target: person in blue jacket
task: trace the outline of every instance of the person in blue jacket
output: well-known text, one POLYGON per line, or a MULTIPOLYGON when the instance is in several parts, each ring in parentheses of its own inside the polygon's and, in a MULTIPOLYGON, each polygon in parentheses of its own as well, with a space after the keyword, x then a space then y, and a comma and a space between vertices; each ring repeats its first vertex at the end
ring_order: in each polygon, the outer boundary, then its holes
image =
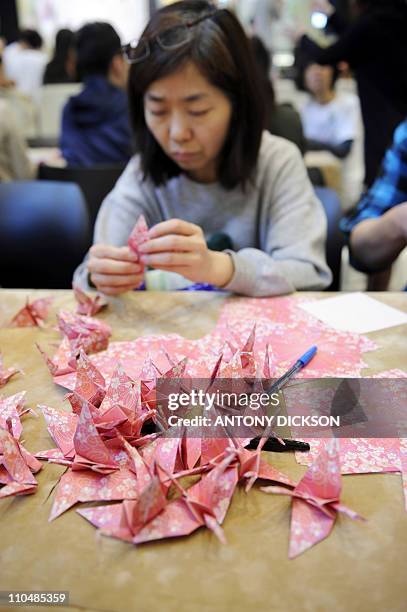
POLYGON ((128 70, 127 63, 122 54, 120 37, 109 23, 96 22, 87 24, 78 31, 75 42, 76 64, 77 73, 85 85, 83 89, 78 95, 70 97, 64 108, 60 144, 62 154, 69 166, 92 166, 127 162, 131 155, 131 138, 126 91, 128 70))

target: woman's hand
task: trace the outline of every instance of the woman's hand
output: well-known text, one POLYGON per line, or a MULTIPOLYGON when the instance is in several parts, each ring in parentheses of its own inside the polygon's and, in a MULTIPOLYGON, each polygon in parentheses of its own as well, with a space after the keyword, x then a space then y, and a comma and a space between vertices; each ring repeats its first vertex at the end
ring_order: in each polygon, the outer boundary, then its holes
POLYGON ((88 268, 90 275, 90 279, 99 291, 107 295, 118 295, 136 288, 140 285, 143 280, 144 272, 143 266, 139 264, 137 255, 127 247, 118 247, 102 244, 97 244, 92 246, 89 253, 88 268))
POLYGON ((157 224, 149 230, 149 240, 139 247, 141 262, 154 268, 178 273, 191 281, 211 284, 221 287, 228 284, 234 274, 234 268, 232 259, 228 254, 209 250, 207 247, 204 235, 200 227, 191 223, 176 218, 157 224))

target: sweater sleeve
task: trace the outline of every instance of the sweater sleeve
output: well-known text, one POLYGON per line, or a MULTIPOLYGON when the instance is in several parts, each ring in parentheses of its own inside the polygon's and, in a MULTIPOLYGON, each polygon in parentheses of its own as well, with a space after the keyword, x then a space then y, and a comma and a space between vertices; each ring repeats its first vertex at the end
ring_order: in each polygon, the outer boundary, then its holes
POLYGON ((285 143, 278 153, 278 159, 266 161, 265 175, 262 181, 261 210, 259 217, 259 227, 260 249, 245 248, 237 252, 228 251, 233 259, 235 269, 234 276, 225 289, 248 296, 267 296, 283 294, 298 290, 318 290, 326 287, 330 284, 332 276, 325 259, 325 248, 327 221, 321 204, 315 194, 307 175, 305 166, 297 148, 290 143, 285 143), (278 163, 277 170, 270 171, 278 163))
MULTIPOLYGON (((136 155, 130 161, 113 189, 104 200, 98 213, 94 231, 93 244, 107 244, 115 246, 125 246, 131 231, 141 213, 145 216, 147 223, 149 227, 163 220, 156 204, 152 199, 149 188, 144 186, 139 165, 139 159, 136 155)), ((75 272, 73 282, 85 290, 89 289, 87 264, 88 254, 75 272)))

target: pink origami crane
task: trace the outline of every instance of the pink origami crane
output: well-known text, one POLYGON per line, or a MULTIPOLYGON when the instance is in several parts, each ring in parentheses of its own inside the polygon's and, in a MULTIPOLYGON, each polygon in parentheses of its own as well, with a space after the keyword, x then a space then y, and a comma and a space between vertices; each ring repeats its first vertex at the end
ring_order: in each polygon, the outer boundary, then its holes
POLYGON ((70 401, 73 411, 79 415, 82 408, 82 403, 84 399, 91 403, 94 407, 99 407, 105 395, 105 382, 104 378, 97 368, 92 363, 84 351, 81 348, 76 359, 77 372, 74 391, 64 396, 70 401))
POLYGON ((48 315, 49 308, 54 298, 51 297, 34 300, 31 304, 28 298, 25 306, 14 316, 9 325, 12 327, 33 327, 35 326, 44 327, 44 321, 48 315))
POLYGON ((107 306, 108 303, 105 297, 100 294, 96 294, 95 298, 88 295, 77 286, 74 285, 73 288, 75 298, 78 303, 76 311, 79 315, 93 316, 99 312, 102 309, 107 306))
POLYGON ((344 513, 352 519, 366 520, 355 512, 340 503, 341 483, 341 478, 339 456, 339 443, 338 439, 333 439, 324 448, 315 461, 295 488, 291 490, 275 486, 264 487, 261 490, 267 493, 274 493, 292 496, 291 534, 289 549, 289 558, 291 559, 299 555, 328 536, 332 529, 338 512, 344 513))
POLYGON ((6 397, 0 396, 0 427, 1 427, 10 431, 15 439, 20 439, 22 428, 20 417, 27 411, 24 408, 24 403, 25 391, 6 397))
MULTIPOLYGON (((128 245, 131 250, 139 257, 139 247, 144 243, 148 241, 148 227, 145 220, 144 216, 140 215, 128 239, 128 245)), ((140 262, 141 266, 144 274, 144 265, 140 262)))
POLYGON ((24 398, 25 392, 20 393, 6 398, 0 398, 0 498, 15 495, 33 493, 36 491, 37 482, 33 475, 41 469, 41 463, 23 447, 19 440, 22 429, 20 417, 24 412, 24 398))
POLYGON ((2 356, 0 351, 0 387, 4 386, 13 376, 19 372, 21 372, 21 370, 12 367, 8 368, 4 368, 2 356))
POLYGON ((211 529, 224 543, 225 539, 221 526, 237 483, 237 467, 229 467, 235 457, 230 455, 197 483, 186 490, 178 484, 175 476, 168 475, 181 493, 181 497, 164 505, 164 500, 160 493, 157 482, 153 480, 145 491, 145 496, 141 505, 125 503, 108 507, 104 506, 78 510, 78 513, 101 529, 104 534, 130 541, 136 544, 166 538, 187 535, 205 525, 211 529), (152 519, 141 527, 140 520, 144 509, 146 517, 153 515, 162 507, 152 519), (136 516, 129 514, 132 510, 136 510, 136 516), (134 536, 133 531, 138 532, 134 536))
POLYGON ((59 347, 57 352, 52 359, 48 356, 38 343, 35 344, 44 359, 47 366, 52 376, 56 376, 73 373, 76 368, 76 363, 73 363, 71 346, 68 338, 64 337, 59 347))
POLYGON ((59 326, 61 333, 69 339, 72 352, 76 353, 81 348, 87 353, 91 353, 100 351, 106 349, 111 335, 111 330, 110 326, 103 322, 87 316, 77 315, 67 311, 60 311, 57 317, 59 326))

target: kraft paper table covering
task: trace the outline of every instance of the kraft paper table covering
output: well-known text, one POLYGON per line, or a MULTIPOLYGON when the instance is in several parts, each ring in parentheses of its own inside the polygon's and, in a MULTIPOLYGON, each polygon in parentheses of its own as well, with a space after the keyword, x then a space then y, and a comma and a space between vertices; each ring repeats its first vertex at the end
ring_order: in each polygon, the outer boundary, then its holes
MULTIPOLYGON (((70 590, 70 609, 115 611, 128 610, 290 610, 381 610, 404 611, 407 598, 406 564, 407 552, 407 523, 400 473, 343 476, 343 501, 368 519, 364 525, 341 516, 329 538, 292 562, 287 557, 290 521, 290 499, 284 496, 267 496, 256 487, 247 496, 241 487, 236 491, 224 525, 227 545, 221 545, 210 531, 201 530, 188 538, 137 547, 97 535, 96 530, 72 509, 52 523, 47 523, 52 502, 52 490, 64 469, 60 466, 47 464, 37 477, 39 485, 36 495, 2 500, 0 504, 0 590, 70 590)), ((112 341, 126 340, 154 333, 178 333, 189 338, 198 338, 212 330, 226 296, 220 294, 150 293, 142 292, 109 301, 109 307, 97 315, 113 327, 112 341)), ((6 323, 24 303, 27 295, 30 299, 54 295, 47 328, 0 329, 0 345, 6 364, 23 368, 25 376, 16 375, 1 391, 8 395, 27 389, 27 403, 31 408, 41 403, 60 408, 64 391, 54 384, 34 342, 49 348, 49 342, 59 343, 59 336, 50 322, 60 309, 73 309, 75 305, 72 292, 1 290, 0 295, 0 325, 6 323)), ((369 367, 363 374, 407 366, 407 328, 402 326, 368 334, 380 347, 363 355, 369 367)), ((52 446, 43 418, 24 418, 22 437, 29 451, 35 452, 52 446)), ((293 456, 273 453, 271 457, 275 467, 297 481, 307 469, 297 464, 293 456)), ((394 294, 373 294, 385 303, 407 312, 407 295, 394 294)), ((329 294, 311 293, 307 297, 325 297, 329 294)))

